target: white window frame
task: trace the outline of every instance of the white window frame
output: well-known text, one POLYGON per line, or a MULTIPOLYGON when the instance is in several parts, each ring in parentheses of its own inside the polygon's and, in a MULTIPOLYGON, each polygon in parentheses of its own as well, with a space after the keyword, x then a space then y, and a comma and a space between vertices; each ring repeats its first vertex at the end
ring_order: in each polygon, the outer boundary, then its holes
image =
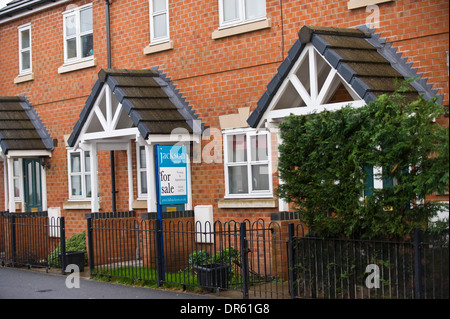
MULTIPOLYGON (((147 172, 147 167, 143 168, 142 165, 140 158, 140 149, 144 147, 144 153, 146 157, 147 155, 145 151, 145 146, 139 145, 137 143, 136 147, 137 171, 137 181, 138 195, 138 199, 147 199, 148 193, 148 183, 147 186, 147 193, 143 193, 142 190, 141 185, 142 181, 141 176, 141 172, 147 172)), ((146 166, 146 161, 145 164, 146 166)))
POLYGON ((19 58, 19 75, 26 75, 32 73, 32 42, 31 25, 32 24, 28 23, 18 27, 18 36, 19 58), (23 66, 22 53, 26 52, 29 51, 30 61, 30 66, 27 70, 22 68, 23 66), (22 47, 22 32, 28 30, 29 34, 29 47, 25 48, 22 47))
POLYGON ((15 192, 14 195, 14 201, 17 202, 21 203, 23 198, 23 163, 21 158, 15 158, 17 159, 13 159, 13 166, 15 161, 19 162, 18 163, 18 172, 15 171, 14 166, 13 167, 13 178, 12 176, 13 182, 13 186, 15 185, 14 181, 17 181, 18 188, 19 192, 19 196, 15 196, 15 192))
POLYGON ((165 0, 166 8, 165 10, 157 11, 155 13, 153 6, 153 0, 149 0, 149 4, 150 26, 150 45, 162 43, 170 41, 170 34, 169 29, 170 31, 169 20, 169 1, 165 0), (154 30, 154 17, 162 14, 166 14, 166 36, 160 37, 155 37, 154 30))
POLYGON ((93 34, 93 28, 89 31, 81 32, 80 27, 81 29, 81 20, 80 13, 81 11, 90 7, 92 10, 92 3, 71 9, 67 11, 63 12, 63 29, 64 51, 64 63, 67 64, 88 60, 94 59, 94 53, 90 56, 86 57, 81 57, 82 53, 81 41, 81 37, 89 34, 93 34), (74 36, 66 37, 66 18, 70 16, 75 16, 76 31, 74 36), (67 40, 72 38, 76 38, 76 57, 71 58, 67 58, 67 40))
POLYGON ((267 13, 267 0, 264 7, 264 15, 257 17, 249 19, 246 19, 245 2, 247 0, 238 0, 239 17, 236 19, 228 21, 225 21, 224 16, 224 12, 223 8, 224 0, 218 0, 219 4, 219 14, 220 28, 225 28, 243 24, 262 20, 266 19, 267 13))
MULTIPOLYGON (((68 150, 68 176, 69 196, 69 200, 84 200, 89 201, 91 200, 91 196, 88 197, 86 191, 86 175, 90 175, 92 179, 92 168, 90 171, 86 171, 85 162, 86 164, 86 153, 91 153, 88 151, 84 151, 82 150, 76 151, 68 150), (72 195, 72 176, 81 176, 81 195, 72 195), (76 153, 80 154, 80 172, 72 172, 72 166, 71 155, 76 153)), ((91 193, 92 195, 92 190, 91 193)))
POLYGON ((226 193, 225 198, 272 198, 273 196, 272 176, 271 171, 272 171, 271 144, 271 136, 269 131, 257 131, 254 129, 235 129, 233 130, 227 130, 223 131, 224 159, 225 190, 226 193), (247 165, 248 183, 248 193, 235 194, 230 192, 229 177, 228 168, 232 166, 243 166, 247 165), (228 150, 228 138, 229 138, 235 135, 246 135, 246 140, 247 162, 228 162, 228 154, 230 150, 228 150), (268 180, 269 190, 252 190, 252 165, 267 165, 268 169, 268 180), (266 141, 267 145, 267 160, 261 161, 252 161, 251 156, 251 136, 265 135, 267 139, 266 141))

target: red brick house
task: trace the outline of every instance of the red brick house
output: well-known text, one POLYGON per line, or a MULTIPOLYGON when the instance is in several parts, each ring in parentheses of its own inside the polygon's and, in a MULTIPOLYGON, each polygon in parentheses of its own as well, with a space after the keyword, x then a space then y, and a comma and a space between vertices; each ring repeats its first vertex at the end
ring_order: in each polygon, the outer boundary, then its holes
MULTIPOLYGON (((444 107, 449 105, 448 59, 449 43, 449 6, 447 1, 371 0, 316 1, 242 0, 133 0, 88 1, 60 0, 15 0, 0 9, 0 173, 0 210, 18 211, 47 210, 52 214, 66 217, 67 235, 85 230, 84 213, 134 210, 138 212, 155 211, 157 202, 154 145, 183 143, 191 150, 186 172, 185 204, 164 209, 197 209, 204 216, 215 220, 270 219, 273 212, 288 210, 288 206, 277 198, 274 191, 279 183, 276 173, 278 136, 277 125, 286 114, 334 108, 350 103, 356 107, 391 89, 393 79, 400 77, 419 77, 411 86, 427 98, 437 96, 444 107)), ((437 121, 448 126, 448 116, 437 121)), ((430 199, 448 201, 448 196, 430 199)))

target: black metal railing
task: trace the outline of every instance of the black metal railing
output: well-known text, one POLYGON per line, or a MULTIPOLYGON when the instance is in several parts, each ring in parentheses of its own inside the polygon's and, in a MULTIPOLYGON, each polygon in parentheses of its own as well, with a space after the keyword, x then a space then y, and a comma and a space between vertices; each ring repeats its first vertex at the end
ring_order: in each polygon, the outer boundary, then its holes
POLYGON ((65 246, 64 225, 64 218, 49 218, 47 212, 22 213, 16 213, 0 212, 0 258, 2 266, 21 266, 51 268, 49 261, 52 257, 52 253, 59 244, 63 250, 65 246))
POLYGON ((427 233, 417 229, 410 240, 404 241, 382 240, 365 240, 341 238, 337 239, 327 239, 303 235, 299 227, 296 233, 291 225, 289 245, 291 285, 292 298, 333 298, 366 299, 373 298, 396 299, 449 298, 448 230, 440 235, 427 233))
POLYGON ((113 218, 87 216, 88 234, 89 267, 91 276, 102 276, 123 278, 153 283, 159 286, 163 284, 173 284, 188 287, 200 287, 219 292, 223 290, 242 292, 244 298, 258 297, 269 298, 289 298, 286 266, 282 268, 282 263, 287 263, 286 250, 286 241, 282 241, 277 238, 279 226, 275 223, 266 226, 263 220, 252 223, 248 220, 241 222, 234 221, 207 223, 194 222, 193 213, 177 212, 161 221, 157 220, 154 213, 148 213, 137 216, 124 215, 113 218))
MULTIPOLYGON (((180 285, 186 289, 200 287, 216 292, 229 291, 232 297, 255 298, 337 298, 362 299, 375 298, 408 299, 432 299, 449 298, 449 230, 439 234, 416 230, 408 240, 366 240, 342 238, 328 239, 304 235, 300 223, 297 227, 287 221, 265 223, 264 219, 204 223, 194 222, 194 213, 190 211, 164 213, 163 220, 158 220, 155 213, 136 214, 132 211, 128 212, 86 214, 89 270, 91 276, 103 276, 150 283, 156 285, 180 285)), ((66 256, 65 224, 64 218, 49 218, 47 212, 29 213, 16 213, 0 212, 0 259, 2 266, 26 266, 62 269, 63 274, 68 261, 56 255, 66 256), (55 264, 55 258, 60 260, 55 264)))

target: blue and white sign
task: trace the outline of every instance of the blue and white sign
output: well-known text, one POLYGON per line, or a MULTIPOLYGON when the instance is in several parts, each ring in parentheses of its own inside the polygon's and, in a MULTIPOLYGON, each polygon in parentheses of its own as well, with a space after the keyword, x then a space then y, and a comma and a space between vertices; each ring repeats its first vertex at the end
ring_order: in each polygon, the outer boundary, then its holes
POLYGON ((183 204, 187 203, 188 199, 187 184, 187 156, 186 147, 174 145, 175 146, 157 145, 157 165, 159 200, 159 205, 183 204))

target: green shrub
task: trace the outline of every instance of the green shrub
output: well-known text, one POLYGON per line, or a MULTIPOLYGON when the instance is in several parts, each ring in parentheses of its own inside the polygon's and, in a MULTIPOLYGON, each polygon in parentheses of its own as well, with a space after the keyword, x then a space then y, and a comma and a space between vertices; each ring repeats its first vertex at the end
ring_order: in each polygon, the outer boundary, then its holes
POLYGON ((190 267, 194 267, 199 265, 203 265, 209 263, 210 257, 208 253, 204 250, 197 250, 199 251, 194 251, 189 255, 188 262, 190 267))
POLYGON ((424 199, 431 194, 445 194, 449 186, 449 128, 432 121, 443 114, 444 108, 433 99, 428 102, 421 97, 414 101, 404 96, 402 88, 393 95, 383 95, 362 108, 345 107, 335 112, 328 111, 302 116, 289 115, 280 126, 280 133, 284 143, 279 146, 280 154, 278 168, 280 177, 284 182, 278 189, 278 195, 294 205, 302 221, 313 234, 326 237, 345 235, 367 237, 404 237, 416 227, 426 227, 429 220, 443 209, 442 205, 424 199), (382 173, 376 176, 386 184, 382 189, 369 186, 370 172, 374 167, 382 168, 382 173))
MULTIPOLYGON (((87 251, 86 244, 86 233, 84 230, 82 233, 76 234, 72 236, 66 240, 66 252, 77 251, 87 251)), ((61 268, 60 259, 58 255, 61 251, 60 244, 55 250, 48 255, 48 262, 50 267, 61 268)), ((87 263, 87 255, 85 252, 85 266, 87 263)))

